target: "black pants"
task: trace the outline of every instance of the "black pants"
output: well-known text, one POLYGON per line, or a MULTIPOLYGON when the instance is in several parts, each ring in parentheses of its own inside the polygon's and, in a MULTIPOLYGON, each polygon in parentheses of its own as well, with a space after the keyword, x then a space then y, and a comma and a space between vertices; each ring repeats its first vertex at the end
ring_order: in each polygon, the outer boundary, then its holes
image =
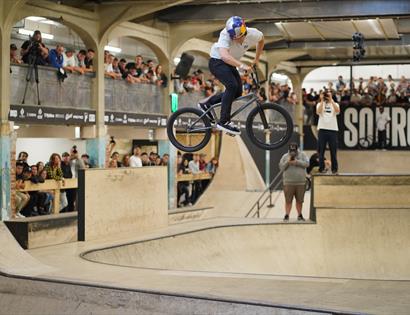
POLYGON ((59 212, 71 212, 77 210, 75 209, 75 205, 77 194, 77 189, 67 189, 65 190, 66 194, 67 202, 68 203, 66 207, 59 212))
POLYGON ((220 122, 225 123, 230 121, 230 117, 232 102, 238 97, 242 95, 242 81, 239 73, 236 68, 232 66, 227 64, 223 60, 211 58, 209 62, 209 68, 211 73, 224 85, 226 89, 224 93, 219 93, 211 97, 207 102, 209 105, 213 105, 222 102, 221 107, 221 115, 220 122))
POLYGON ((177 189, 177 201, 179 205, 180 198, 184 195, 185 195, 185 198, 184 205, 186 205, 191 202, 190 196, 189 193, 189 183, 187 182, 178 182, 177 189))
POLYGON ((386 130, 381 130, 383 131, 378 130, 378 145, 380 149, 384 149, 386 146, 387 134, 386 130))
POLYGON ((331 164, 332 172, 337 172, 338 170, 337 154, 338 136, 338 131, 332 130, 326 130, 320 129, 318 135, 318 142, 319 164, 319 171, 323 171, 325 168, 324 157, 327 143, 329 145, 331 160, 331 164))

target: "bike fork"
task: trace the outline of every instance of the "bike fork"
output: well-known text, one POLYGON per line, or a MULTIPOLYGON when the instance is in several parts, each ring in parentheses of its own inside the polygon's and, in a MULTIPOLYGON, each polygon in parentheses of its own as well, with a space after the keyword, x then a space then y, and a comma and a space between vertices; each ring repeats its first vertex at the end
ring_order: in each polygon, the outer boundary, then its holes
POLYGON ((268 129, 269 127, 266 117, 266 116, 262 108, 261 107, 259 102, 257 102, 257 104, 261 118, 263 126, 264 126, 264 129, 268 129))

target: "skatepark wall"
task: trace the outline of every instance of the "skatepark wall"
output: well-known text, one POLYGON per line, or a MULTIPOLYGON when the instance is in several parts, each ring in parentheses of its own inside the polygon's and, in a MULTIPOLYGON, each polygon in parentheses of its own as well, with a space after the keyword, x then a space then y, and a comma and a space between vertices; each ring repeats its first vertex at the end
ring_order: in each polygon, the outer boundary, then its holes
POLYGON ((79 174, 79 182, 78 205, 79 210, 78 229, 78 237, 80 241, 97 239, 103 237, 125 233, 148 231, 167 226, 168 221, 167 188, 167 167, 153 167, 118 169, 93 169, 81 170, 79 174))

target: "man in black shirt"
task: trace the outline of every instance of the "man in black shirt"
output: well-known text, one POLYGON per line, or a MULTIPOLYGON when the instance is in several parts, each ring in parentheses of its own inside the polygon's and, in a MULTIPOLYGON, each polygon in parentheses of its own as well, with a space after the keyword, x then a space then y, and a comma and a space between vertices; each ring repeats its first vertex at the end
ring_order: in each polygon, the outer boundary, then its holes
POLYGON ((27 64, 30 62, 30 57, 36 58, 34 64, 41 65, 46 65, 49 51, 42 41, 41 31, 36 30, 33 35, 31 39, 24 42, 21 47, 21 53, 23 62, 27 64))
POLYGON ((95 53, 96 52, 92 49, 88 49, 86 57, 84 60, 84 63, 87 69, 92 70, 93 70, 93 60, 95 53))
MULTIPOLYGON (((60 213, 67 212, 71 212, 75 210, 76 193, 76 189, 66 189, 65 191, 68 205, 60 211, 60 213)), ((68 152, 64 152, 62 155, 61 169, 62 169, 64 179, 65 178, 73 178, 72 169, 71 171, 70 155, 68 152)))

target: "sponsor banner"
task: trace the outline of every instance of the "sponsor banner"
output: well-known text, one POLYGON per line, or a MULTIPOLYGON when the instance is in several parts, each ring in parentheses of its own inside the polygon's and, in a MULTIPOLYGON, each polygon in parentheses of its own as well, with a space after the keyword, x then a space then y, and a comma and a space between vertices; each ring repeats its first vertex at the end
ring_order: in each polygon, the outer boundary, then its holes
MULTIPOLYGON (((340 139, 344 149, 353 149, 358 147, 362 144, 367 143, 370 147, 374 147, 377 143, 377 118, 379 114, 379 109, 374 107, 349 106, 342 109, 342 114, 339 121, 339 126, 342 126, 341 130, 340 139)), ((410 149, 410 107, 396 106, 385 106, 383 111, 387 112, 391 120, 386 129, 388 146, 389 149, 410 149)))
POLYGON ((160 114, 138 114, 132 113, 110 112, 105 111, 105 115, 104 120, 106 125, 116 125, 131 126, 154 127, 161 128, 165 128, 167 123, 167 116, 160 114))
MULTIPOLYGON (((378 144, 377 125, 377 118, 379 114, 379 109, 374 107, 351 105, 341 106, 341 112, 338 116, 339 136, 339 148, 352 150, 357 149, 376 149, 378 144)), ((397 150, 406 149, 410 149, 410 107, 398 106, 384 106, 384 110, 390 116, 391 120, 386 129, 387 139, 387 148, 397 150)), ((314 143, 316 147, 317 141, 315 134, 309 130, 305 128, 305 137, 304 142, 307 146, 304 149, 313 149, 314 143)))
POLYGON ((65 125, 90 125, 95 124, 96 118, 95 111, 91 110, 86 110, 63 108, 54 108, 39 106, 10 105, 9 118, 11 121, 20 122, 42 124, 65 125))

